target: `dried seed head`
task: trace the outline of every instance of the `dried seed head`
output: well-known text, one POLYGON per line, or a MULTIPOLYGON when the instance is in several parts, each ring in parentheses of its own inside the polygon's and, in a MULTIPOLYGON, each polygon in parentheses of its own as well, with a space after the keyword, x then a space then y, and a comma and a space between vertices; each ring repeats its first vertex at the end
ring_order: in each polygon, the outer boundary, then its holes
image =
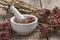
POLYGON ((5 6, 5 8, 10 8, 7 6, 5 6))

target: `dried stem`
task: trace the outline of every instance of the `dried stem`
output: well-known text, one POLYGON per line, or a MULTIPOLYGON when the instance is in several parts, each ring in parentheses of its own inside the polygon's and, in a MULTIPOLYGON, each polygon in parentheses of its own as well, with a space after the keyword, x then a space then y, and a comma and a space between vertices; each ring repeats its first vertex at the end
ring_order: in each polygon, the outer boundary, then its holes
POLYGON ((0 7, 1 8, 6 8, 4 7, 0 7))
POLYGON ((4 0, 3 0, 1 1, 5 2, 8 6, 12 3, 4 0))
POLYGON ((7 4, 1 3, 0 4, 6 6, 7 6, 7 4))
POLYGON ((7 1, 3 0, 2 0, 3 2, 8 3, 7 1))
MULTIPOLYGON (((48 27, 53 27, 60 26, 60 25, 48 25, 48 27)), ((43 23, 38 22, 39 25, 42 25, 43 23)))

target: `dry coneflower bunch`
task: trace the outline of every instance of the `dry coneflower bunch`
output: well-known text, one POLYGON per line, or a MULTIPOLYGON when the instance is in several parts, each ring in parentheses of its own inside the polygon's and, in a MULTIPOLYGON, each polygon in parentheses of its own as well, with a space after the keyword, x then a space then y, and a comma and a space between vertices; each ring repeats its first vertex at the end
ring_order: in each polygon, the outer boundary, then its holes
POLYGON ((5 21, 2 23, 0 23, 0 40, 8 40, 10 36, 11 28, 10 22, 5 21))
POLYGON ((38 23, 40 28, 40 30, 42 34, 43 37, 46 37, 46 33, 48 35, 47 33, 52 32, 58 32, 56 31, 60 30, 60 9, 58 7, 54 7, 56 8, 53 8, 53 10, 43 9, 42 8, 41 13, 37 13, 35 14, 39 19, 38 23))

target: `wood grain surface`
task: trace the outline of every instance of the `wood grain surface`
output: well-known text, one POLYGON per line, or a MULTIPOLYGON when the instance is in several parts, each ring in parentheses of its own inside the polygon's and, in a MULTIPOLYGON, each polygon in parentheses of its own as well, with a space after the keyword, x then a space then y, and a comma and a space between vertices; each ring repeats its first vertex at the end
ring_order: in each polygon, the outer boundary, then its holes
MULTIPOLYGON (((42 4, 42 8, 46 8, 51 9, 55 7, 56 6, 60 7, 60 0, 41 0, 42 4)), ((40 0, 20 0, 23 1, 31 5, 36 8, 41 9, 40 2, 40 0)))

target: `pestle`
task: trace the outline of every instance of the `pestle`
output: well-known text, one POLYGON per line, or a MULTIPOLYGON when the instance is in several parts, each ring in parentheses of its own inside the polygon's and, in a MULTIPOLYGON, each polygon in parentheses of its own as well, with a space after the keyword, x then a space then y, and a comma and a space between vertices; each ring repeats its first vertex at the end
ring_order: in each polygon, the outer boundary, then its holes
POLYGON ((12 11, 16 18, 20 20, 20 19, 24 19, 24 16, 13 6, 11 6, 10 9, 12 11))

